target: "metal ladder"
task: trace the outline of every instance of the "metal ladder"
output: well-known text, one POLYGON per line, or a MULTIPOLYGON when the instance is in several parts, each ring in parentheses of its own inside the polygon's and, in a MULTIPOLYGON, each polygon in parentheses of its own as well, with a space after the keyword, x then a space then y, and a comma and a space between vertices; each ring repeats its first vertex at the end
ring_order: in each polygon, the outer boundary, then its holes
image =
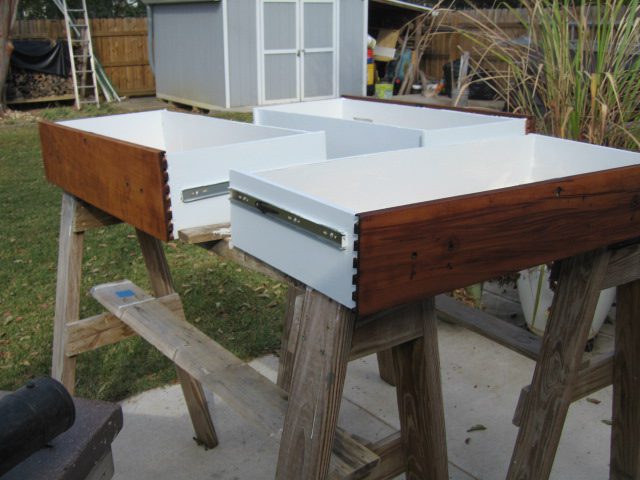
MULTIPOLYGON (((89 25, 89 18, 87 12, 87 5, 85 0, 73 0, 81 3, 81 8, 68 8, 66 0, 53 0, 53 2, 64 17, 67 31, 67 41, 69 45, 69 49, 73 79, 74 92, 76 99, 76 107, 79 109, 83 103, 96 103, 99 107, 99 98, 97 92, 97 86, 99 86, 106 101, 111 102, 115 100, 122 101, 106 74, 100 63, 93 53, 93 45, 91 42, 91 33, 89 25), (85 60, 90 60, 91 72, 95 73, 91 75, 93 85, 85 85, 86 88, 79 88, 83 82, 78 82, 77 73, 81 73, 86 81, 88 72, 76 72, 76 57, 74 57, 73 40, 76 40, 76 45, 80 45, 84 41, 87 47, 85 51, 89 54, 85 60), (92 86, 95 100, 85 101, 80 97, 85 97, 87 92, 92 86), (82 18, 80 23, 75 19, 78 13, 82 13, 82 18)), ((86 67, 79 70, 88 70, 86 67)))
POLYGON ((74 8, 70 8, 66 0, 56 1, 64 16, 71 66, 75 100, 77 109, 81 108, 83 104, 94 104, 99 106, 100 102, 99 98, 98 83, 89 22, 86 4, 86 0, 75 0, 74 8))

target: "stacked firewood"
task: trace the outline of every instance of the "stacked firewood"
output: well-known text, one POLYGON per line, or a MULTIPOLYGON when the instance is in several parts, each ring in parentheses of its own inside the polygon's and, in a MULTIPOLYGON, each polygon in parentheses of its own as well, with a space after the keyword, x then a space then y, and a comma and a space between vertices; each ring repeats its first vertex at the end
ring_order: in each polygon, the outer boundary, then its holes
POLYGON ((28 71, 18 68, 12 67, 7 79, 7 101, 40 98, 73 94, 73 84, 71 76, 67 77, 63 77, 56 75, 28 71))

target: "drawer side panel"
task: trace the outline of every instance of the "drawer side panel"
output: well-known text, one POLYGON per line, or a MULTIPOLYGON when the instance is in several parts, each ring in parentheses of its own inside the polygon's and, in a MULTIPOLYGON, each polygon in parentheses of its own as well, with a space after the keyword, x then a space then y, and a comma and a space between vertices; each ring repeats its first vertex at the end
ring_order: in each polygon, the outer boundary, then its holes
POLYGON ((164 151, 144 147, 48 122, 40 122, 39 129, 46 176, 49 181, 90 204, 162 240, 168 240, 171 236, 170 208, 164 151))
POLYGON ((640 236, 640 166, 631 166, 487 192, 403 207, 360 214, 358 283, 356 294, 359 314, 364 315, 407 302, 448 291, 532 266, 563 258, 602 246, 640 236))
POLYGON ((284 112, 266 109, 256 109, 257 114, 255 118, 256 124, 309 131, 324 131, 326 135, 327 157, 332 159, 364 154, 421 147, 423 134, 422 130, 374 124, 367 121, 348 120, 311 115, 284 112))

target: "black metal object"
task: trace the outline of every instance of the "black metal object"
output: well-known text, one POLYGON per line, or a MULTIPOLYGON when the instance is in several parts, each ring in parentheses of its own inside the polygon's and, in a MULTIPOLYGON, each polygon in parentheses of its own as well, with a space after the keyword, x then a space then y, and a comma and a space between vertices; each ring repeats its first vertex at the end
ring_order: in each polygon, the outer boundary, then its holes
POLYGON ((75 421, 75 408, 73 400, 62 384, 53 379, 45 377, 29 381, 26 385, 15 392, 4 397, 0 401, 0 477, 29 456, 43 447, 55 437, 69 429, 75 421))

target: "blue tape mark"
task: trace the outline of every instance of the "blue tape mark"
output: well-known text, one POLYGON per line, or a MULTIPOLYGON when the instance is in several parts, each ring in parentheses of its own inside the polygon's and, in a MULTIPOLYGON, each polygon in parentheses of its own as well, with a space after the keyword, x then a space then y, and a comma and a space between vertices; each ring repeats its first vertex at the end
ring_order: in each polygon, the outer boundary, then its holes
POLYGON ((116 295, 120 298, 126 298, 130 297, 135 296, 135 293, 131 290, 122 290, 120 291, 116 291, 116 295))

